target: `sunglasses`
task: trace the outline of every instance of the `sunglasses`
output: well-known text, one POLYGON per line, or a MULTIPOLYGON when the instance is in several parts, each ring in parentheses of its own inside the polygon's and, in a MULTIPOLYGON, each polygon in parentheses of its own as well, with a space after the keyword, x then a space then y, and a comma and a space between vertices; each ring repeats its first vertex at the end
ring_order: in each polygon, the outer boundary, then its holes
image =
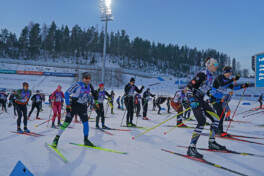
POLYGON ((219 63, 214 63, 213 65, 216 67, 218 67, 219 63))

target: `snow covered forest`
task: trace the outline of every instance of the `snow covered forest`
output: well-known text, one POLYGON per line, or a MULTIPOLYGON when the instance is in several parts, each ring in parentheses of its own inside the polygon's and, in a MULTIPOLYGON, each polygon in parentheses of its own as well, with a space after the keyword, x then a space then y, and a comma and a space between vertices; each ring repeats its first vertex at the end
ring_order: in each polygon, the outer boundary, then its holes
MULTIPOLYGON (((103 51, 104 35, 103 31, 94 26, 86 28, 76 25, 71 29, 66 25, 62 25, 60 28, 54 21, 49 25, 31 22, 23 28, 19 36, 18 36, 7 29, 1 29, 0 38, 0 57, 3 58, 31 60, 37 60, 41 58, 52 58, 54 62, 59 62, 63 58, 71 58, 78 64, 79 60, 86 60, 88 65, 94 64, 99 61, 97 55, 103 51)), ((240 73, 244 77, 249 77, 249 69, 242 69, 236 58, 231 58, 226 54, 214 49, 208 49, 200 50, 186 46, 180 46, 176 44, 171 44, 157 43, 138 37, 130 39, 129 34, 124 30, 114 32, 109 32, 107 40, 107 53, 114 63, 118 64, 120 68, 131 69, 136 69, 142 71, 146 71, 151 70, 152 72, 157 71, 162 74, 169 74, 178 77, 185 77, 190 74, 194 74, 203 67, 205 57, 211 57, 218 58, 220 63, 218 71, 221 72, 223 67, 227 65, 232 65, 234 74, 240 73)))

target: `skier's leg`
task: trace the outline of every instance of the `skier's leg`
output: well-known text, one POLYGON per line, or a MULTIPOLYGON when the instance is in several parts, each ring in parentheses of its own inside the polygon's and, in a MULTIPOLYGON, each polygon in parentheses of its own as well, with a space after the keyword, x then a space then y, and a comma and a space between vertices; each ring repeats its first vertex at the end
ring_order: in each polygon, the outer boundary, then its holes
POLYGON ((18 116, 17 121, 17 127, 20 128, 22 115, 21 105, 16 104, 16 108, 18 116))
POLYGON ((36 106, 35 103, 32 103, 32 106, 30 111, 28 117, 30 117, 36 106))
POLYGON ((223 133, 223 121, 225 117, 225 113, 223 111, 223 106, 221 102, 217 103, 216 102, 213 106, 216 111, 219 118, 221 117, 219 124, 218 131, 219 134, 223 133), (221 116, 222 114, 222 118, 221 116))
POLYGON ((24 127, 27 127, 27 105, 23 105, 22 108, 23 115, 24 119, 23 121, 24 123, 24 127))

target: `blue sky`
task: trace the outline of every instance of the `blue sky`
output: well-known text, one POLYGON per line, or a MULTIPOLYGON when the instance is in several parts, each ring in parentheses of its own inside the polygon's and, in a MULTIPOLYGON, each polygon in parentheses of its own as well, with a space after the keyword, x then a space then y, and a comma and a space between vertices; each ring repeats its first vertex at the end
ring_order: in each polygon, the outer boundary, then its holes
MULTIPOLYGON (((238 59, 243 67, 251 69, 251 56, 256 53, 264 51, 264 0, 112 0, 112 9, 114 21, 109 24, 109 31, 115 31, 125 29, 131 38, 138 36, 155 42, 170 43, 182 45, 186 45, 200 49, 213 48, 238 59)), ((41 25, 44 23, 49 24, 54 20, 59 26, 66 24, 71 27, 77 24, 84 28, 97 25, 100 31, 104 25, 100 21, 98 0, 15 0, 1 0, 0 23, 0 28, 6 28, 19 35, 22 28, 31 21, 40 23, 41 25)))

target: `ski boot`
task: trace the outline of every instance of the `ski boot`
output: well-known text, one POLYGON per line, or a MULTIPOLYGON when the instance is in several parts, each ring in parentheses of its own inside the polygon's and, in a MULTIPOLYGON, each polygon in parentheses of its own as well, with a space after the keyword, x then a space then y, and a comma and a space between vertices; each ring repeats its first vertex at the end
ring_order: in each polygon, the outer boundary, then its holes
POLYGON ((146 117, 143 117, 143 120, 150 120, 146 117))
POLYGON ((231 137, 229 136, 231 135, 226 132, 222 132, 221 134, 220 132, 220 137, 231 137))
POLYGON ((19 133, 23 133, 22 129, 19 127, 17 129, 18 134, 19 133))
POLYGON ((97 123, 96 125, 96 129, 100 129, 99 125, 97 123))
POLYGON ((90 141, 89 141, 87 136, 85 136, 84 139, 84 145, 93 147, 97 147, 90 141))
POLYGON ((131 122, 130 123, 132 127, 136 127, 136 125, 131 122))
POLYGON ((56 147, 57 149, 58 143, 60 136, 56 135, 56 136, 53 141, 52 145, 55 149, 56 147))
POLYGON ((55 123, 56 122, 52 122, 51 128, 56 128, 55 123))
POLYGON ((216 139, 209 139, 209 149, 214 150, 226 150, 226 147, 219 144, 214 140, 216 139))
POLYGON ((188 148, 187 153, 187 155, 192 157, 202 159, 203 157, 203 155, 198 152, 195 146, 196 145, 191 144, 188 148))
POLYGON ((231 121, 230 117, 226 117, 225 120, 226 121, 231 121))
POLYGON ((36 117, 36 120, 40 120, 42 118, 36 117))
POLYGON ((131 127, 132 126, 130 122, 126 122, 127 127, 131 127))
POLYGON ((108 129, 109 131, 110 128, 104 125, 102 125, 102 129, 108 129))
POLYGON ((59 119, 58 121, 58 127, 62 126, 61 125, 61 121, 59 119))
POLYGON ((24 128, 24 132, 29 133, 30 133, 30 129, 29 131, 26 125, 24 128))
POLYGON ((178 124, 177 122, 177 126, 180 127, 184 128, 188 127, 188 126, 182 123, 180 123, 178 124))

